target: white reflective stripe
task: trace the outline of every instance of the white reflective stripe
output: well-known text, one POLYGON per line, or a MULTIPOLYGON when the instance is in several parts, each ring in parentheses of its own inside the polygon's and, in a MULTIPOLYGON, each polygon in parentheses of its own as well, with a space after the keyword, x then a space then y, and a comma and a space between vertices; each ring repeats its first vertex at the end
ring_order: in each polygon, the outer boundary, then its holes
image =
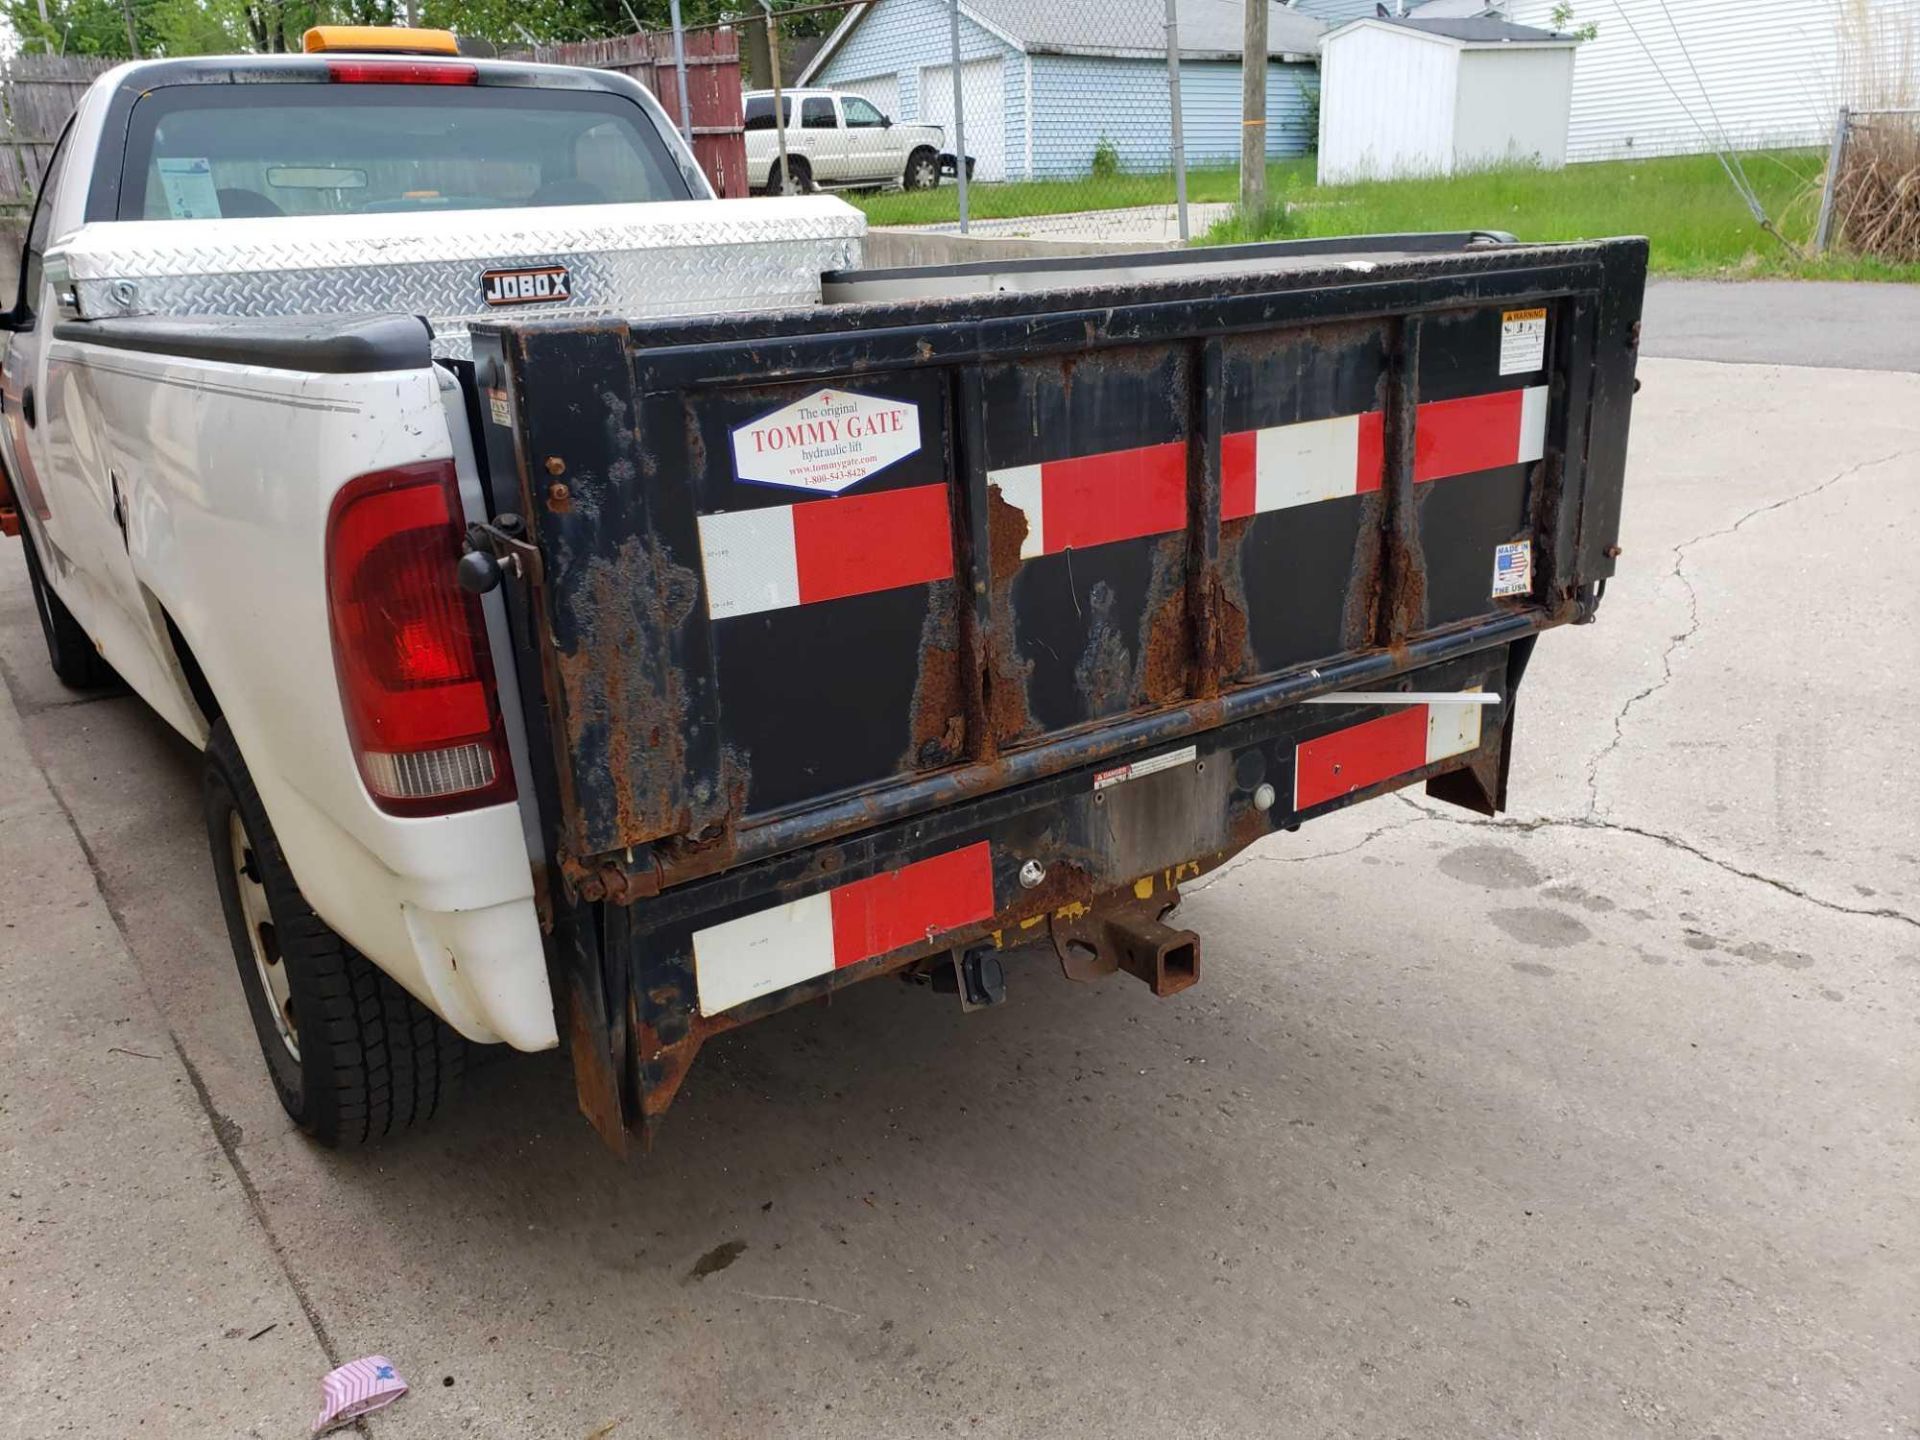
POLYGON ((1299 703, 1331 705, 1370 704, 1397 705, 1426 704, 1491 705, 1500 703, 1500 696, 1489 692, 1383 692, 1347 691, 1309 697, 1299 703))
POLYGON ((1261 429, 1255 432, 1255 512, 1262 513, 1356 494, 1357 484, 1359 416, 1346 416, 1261 429))
POLYGON ((1517 463, 1527 463, 1543 457, 1549 395, 1548 386, 1535 386, 1522 391, 1522 406, 1518 440, 1517 463))
POLYGON ((692 941, 701 1014, 711 1015, 835 969, 831 891, 822 893, 751 914, 693 933, 692 941))
POLYGON ((800 600, 791 505, 698 516, 709 618, 719 619, 798 605, 800 600))
POLYGON ((1002 500, 1023 512, 1028 522, 1020 553, 1023 560, 1045 554, 1042 515, 1042 465, 1035 464, 991 471, 988 478, 991 485, 999 488, 1002 500))
POLYGON ((1451 700, 1443 702, 1428 702, 1426 758, 1428 764, 1477 749, 1480 743, 1482 708, 1478 696, 1471 700, 1451 700))

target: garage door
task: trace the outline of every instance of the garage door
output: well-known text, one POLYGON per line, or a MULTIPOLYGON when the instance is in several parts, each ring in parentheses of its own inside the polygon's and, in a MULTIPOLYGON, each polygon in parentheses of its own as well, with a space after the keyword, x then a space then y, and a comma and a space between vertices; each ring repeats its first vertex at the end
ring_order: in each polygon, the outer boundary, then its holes
POLYGON ((889 74, 846 82, 835 82, 832 88, 849 94, 858 95, 870 101, 882 114, 895 121, 902 119, 899 107, 899 88, 897 75, 889 74))
MULTIPOLYGON (((967 152, 975 158, 974 179, 995 181, 1007 179, 1002 60, 994 59, 962 63, 961 72, 967 152)), ((953 119, 953 83, 949 66, 924 68, 921 77, 921 110, 924 121, 944 127, 951 148, 955 130, 953 119)))

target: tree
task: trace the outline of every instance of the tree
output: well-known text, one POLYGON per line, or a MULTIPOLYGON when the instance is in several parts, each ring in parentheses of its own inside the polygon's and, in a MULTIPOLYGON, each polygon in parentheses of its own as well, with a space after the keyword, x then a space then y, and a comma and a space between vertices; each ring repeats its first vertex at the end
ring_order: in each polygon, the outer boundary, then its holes
POLYGON ((5 0, 5 14, 24 51, 117 57, 130 55, 129 22, 143 54, 152 52, 159 44, 152 14, 156 0, 63 0, 5 0))

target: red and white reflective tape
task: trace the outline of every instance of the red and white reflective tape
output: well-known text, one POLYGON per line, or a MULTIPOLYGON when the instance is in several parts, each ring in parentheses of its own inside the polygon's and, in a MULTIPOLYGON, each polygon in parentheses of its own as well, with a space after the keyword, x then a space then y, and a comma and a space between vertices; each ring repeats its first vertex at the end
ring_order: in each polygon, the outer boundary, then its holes
POLYGON ((1295 758, 1294 810, 1301 811, 1337 799, 1448 758, 1472 752, 1480 745, 1483 701, 1477 697, 1454 702, 1437 700, 1405 706, 1385 715, 1297 744, 1295 758))
MULTIPOLYGON (((946 579, 953 575, 953 546, 946 486, 928 485, 698 517, 710 619, 729 618, 946 579)), ((988 480, 1027 520, 1022 559, 1178 531, 1187 524, 1187 446, 1177 441, 991 471, 988 480)), ((1226 434, 1222 454, 1222 518, 1228 520, 1378 490, 1384 469, 1382 414, 1375 412, 1226 434)), ((1537 460, 1544 453, 1547 389, 1533 387, 1421 404, 1415 428, 1414 480, 1420 483, 1537 460)))
POLYGON ((1024 512, 1028 529, 1021 548, 1022 559, 1184 529, 1187 522, 1186 442, 1178 441, 991 471, 988 482, 999 488, 1002 500, 1024 512))
MULTIPOLYGON (((991 471, 988 477, 1005 502, 1021 510, 1028 522, 1022 558, 1181 530, 1186 524, 1186 445, 1173 442, 991 471)), ((1384 433, 1382 412, 1376 412, 1228 433, 1222 444, 1222 518, 1228 520, 1379 490, 1384 472, 1384 433)), ((1548 389, 1532 387, 1421 404, 1416 418, 1414 480, 1421 483, 1538 460, 1543 456, 1548 389)))
POLYGON ((947 486, 935 484, 741 511, 704 515, 698 518, 709 618, 721 619, 947 579, 954 573, 947 486))
POLYGON ((913 945, 923 945, 945 932, 991 918, 995 913, 989 842, 983 841, 899 869, 696 931, 692 938, 701 1013, 710 1016, 815 977, 913 945))

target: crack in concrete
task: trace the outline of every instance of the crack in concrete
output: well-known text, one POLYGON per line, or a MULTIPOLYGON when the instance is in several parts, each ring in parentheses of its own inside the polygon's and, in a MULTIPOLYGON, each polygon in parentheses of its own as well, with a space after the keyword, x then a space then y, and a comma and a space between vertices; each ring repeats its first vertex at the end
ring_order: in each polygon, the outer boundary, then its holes
POLYGON ((1670 684, 1674 677, 1674 657, 1677 651, 1695 637, 1701 625, 1698 592, 1684 571, 1688 552, 1696 546, 1734 533, 1761 516, 1814 497, 1868 469, 1884 464, 1910 452, 1902 449, 1877 458, 1858 462, 1808 489, 1750 509, 1728 524, 1676 544, 1672 549, 1673 562, 1669 575, 1685 589, 1688 615, 1685 629, 1670 637, 1661 657, 1661 677, 1625 701, 1613 718, 1613 737, 1588 765, 1586 777, 1587 798, 1586 817, 1594 820, 1600 815, 1599 770, 1623 742, 1626 719, 1637 706, 1670 684))
POLYGON ((1550 829, 1573 829, 1625 834, 1647 839, 1697 859, 1735 877, 1758 883, 1827 911, 1854 917, 1887 920, 1920 930, 1920 918, 1891 907, 1857 907, 1830 900, 1774 876, 1734 864, 1678 836, 1620 822, 1588 816, 1568 817, 1543 816, 1528 820, 1510 818, 1470 819, 1431 810, 1399 791, 1394 797, 1422 816, 1440 823, 1479 829, 1486 828, 1524 833, 1550 829))

